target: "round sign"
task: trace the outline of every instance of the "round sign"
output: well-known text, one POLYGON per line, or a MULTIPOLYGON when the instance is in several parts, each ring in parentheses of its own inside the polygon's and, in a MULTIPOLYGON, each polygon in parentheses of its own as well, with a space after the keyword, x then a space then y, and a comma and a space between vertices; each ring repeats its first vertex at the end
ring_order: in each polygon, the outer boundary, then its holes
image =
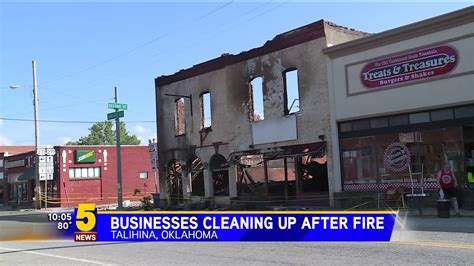
POLYGON ((410 153, 408 149, 405 144, 398 142, 394 142, 388 146, 385 150, 384 155, 384 163, 385 167, 392 171, 396 172, 400 172, 408 168, 410 161, 410 153))
POLYGON ((449 175, 443 175, 441 178, 441 182, 445 184, 450 184, 452 180, 452 177, 449 175))

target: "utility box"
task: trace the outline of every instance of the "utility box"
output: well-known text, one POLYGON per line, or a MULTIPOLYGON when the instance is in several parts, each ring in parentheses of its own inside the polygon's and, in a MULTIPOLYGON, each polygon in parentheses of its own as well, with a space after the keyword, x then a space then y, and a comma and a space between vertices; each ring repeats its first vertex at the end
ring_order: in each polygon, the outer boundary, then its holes
POLYGON ((160 208, 160 193, 152 193, 153 199, 153 207, 156 209, 160 208))

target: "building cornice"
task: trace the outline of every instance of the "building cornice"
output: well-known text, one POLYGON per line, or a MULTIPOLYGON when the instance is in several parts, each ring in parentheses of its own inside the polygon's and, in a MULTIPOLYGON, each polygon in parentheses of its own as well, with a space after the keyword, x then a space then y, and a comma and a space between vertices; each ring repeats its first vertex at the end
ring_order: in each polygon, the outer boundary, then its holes
POLYGON ((322 50, 331 58, 336 58, 350 54, 363 51, 382 46, 425 35, 435 32, 474 22, 474 5, 466 8, 417 22, 369 36, 340 44, 322 50))

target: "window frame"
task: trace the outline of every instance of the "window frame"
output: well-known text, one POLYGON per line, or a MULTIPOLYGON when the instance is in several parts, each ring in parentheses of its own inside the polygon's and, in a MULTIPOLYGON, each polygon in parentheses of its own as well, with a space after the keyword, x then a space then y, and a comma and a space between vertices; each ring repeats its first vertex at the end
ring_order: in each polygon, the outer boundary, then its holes
POLYGON ((284 115, 289 115, 301 112, 300 99, 299 100, 300 95, 299 86, 299 73, 298 68, 294 67, 293 67, 285 69, 282 73, 283 81, 283 105, 284 115), (290 112, 288 98, 287 73, 292 72, 296 70, 296 83, 297 87, 296 89, 298 98, 295 98, 296 102, 298 102, 298 110, 294 112, 290 112))
POLYGON ((213 118, 212 111, 212 96, 210 91, 209 90, 205 90, 199 94, 200 104, 200 131, 210 129, 212 128, 212 116, 213 118), (206 126, 206 120, 205 111, 206 111, 204 99, 204 95, 205 95, 208 94, 209 96, 209 107, 210 121, 210 125, 208 126, 206 126))
POLYGON ((175 137, 183 136, 186 135, 186 107, 185 98, 183 97, 178 97, 180 98, 176 98, 174 102, 174 119, 175 133, 175 137), (183 106, 182 104, 183 112, 183 117, 182 115, 183 122, 183 126, 182 133, 180 133, 179 123, 178 106, 178 102, 181 101, 182 99, 183 106))

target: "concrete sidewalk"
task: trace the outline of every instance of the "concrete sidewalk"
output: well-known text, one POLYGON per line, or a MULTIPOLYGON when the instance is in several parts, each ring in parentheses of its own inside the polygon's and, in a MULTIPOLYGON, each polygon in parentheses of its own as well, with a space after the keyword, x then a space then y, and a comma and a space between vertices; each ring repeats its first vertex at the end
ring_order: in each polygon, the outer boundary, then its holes
POLYGON ((444 232, 452 232, 469 233, 473 233, 473 239, 474 237, 474 216, 453 217, 449 218, 440 218, 434 215, 426 215, 422 216, 416 215, 409 215, 406 213, 400 212, 396 223, 395 230, 425 231, 444 232))

